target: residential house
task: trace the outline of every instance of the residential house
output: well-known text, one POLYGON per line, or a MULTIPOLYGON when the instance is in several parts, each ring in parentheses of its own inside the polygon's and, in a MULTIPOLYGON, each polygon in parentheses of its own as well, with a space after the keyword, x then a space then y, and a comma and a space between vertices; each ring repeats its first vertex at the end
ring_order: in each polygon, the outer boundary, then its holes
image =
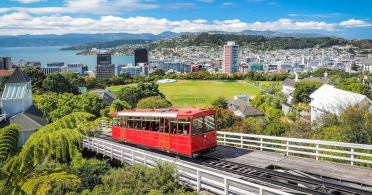
POLYGON ((34 105, 33 106, 32 100, 31 79, 23 72, 22 72, 20 68, 16 68, 10 78, 6 81, 4 90, 1 94, 1 108, 2 112, 0 119, 0 128, 4 127, 11 124, 19 124, 22 128, 20 134, 19 146, 22 146, 33 133, 47 124, 48 120, 44 117, 43 112, 34 105))
POLYGON ((109 91, 108 88, 104 90, 97 90, 92 92, 94 92, 100 97, 101 97, 106 105, 110 106, 115 99, 116 101, 116 96, 114 92, 109 91))
POLYGON ((243 118, 244 119, 248 119, 246 118, 253 117, 264 116, 264 113, 253 106, 249 103, 246 96, 238 95, 236 95, 233 100, 226 98, 228 105, 228 110, 232 111, 236 116, 239 116, 243 118))
POLYGON ((282 83, 282 91, 287 97, 287 103, 290 104, 291 104, 293 98, 292 95, 295 89, 295 86, 296 82, 305 81, 316 81, 321 82, 325 84, 328 80, 328 76, 327 72, 325 72, 324 77, 313 77, 303 78, 303 79, 298 77, 298 75, 296 72, 296 78, 294 79, 285 79, 282 83))
POLYGON ((367 96, 339 89, 338 89, 331 85, 324 84, 323 86, 318 89, 310 95, 311 100, 310 104, 311 108, 311 122, 317 121, 322 114, 326 113, 330 113, 334 114, 339 115, 341 114, 343 110, 350 106, 361 105, 367 106, 371 109, 372 102, 367 96))

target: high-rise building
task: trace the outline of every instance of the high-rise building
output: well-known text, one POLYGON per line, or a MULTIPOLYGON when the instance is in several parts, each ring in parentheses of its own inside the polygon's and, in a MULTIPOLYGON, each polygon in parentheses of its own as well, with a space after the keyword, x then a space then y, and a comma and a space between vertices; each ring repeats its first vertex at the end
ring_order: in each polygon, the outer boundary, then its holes
POLYGON ((106 50, 101 50, 97 55, 97 65, 110 65, 112 64, 111 57, 111 53, 110 53, 106 50))
POLYGON ((142 48, 134 50, 135 66, 138 66, 138 63, 144 63, 148 64, 149 63, 148 60, 148 50, 145 48, 142 48))
POLYGON ((238 61, 239 57, 239 45, 235 45, 235 42, 233 41, 228 41, 226 45, 224 45, 223 55, 222 72, 227 74, 231 74, 238 71, 239 69, 239 65, 238 61))
POLYGON ((0 69, 9 70, 13 69, 12 68, 12 64, 13 66, 12 62, 11 57, 0 57, 0 69))
POLYGON ((116 65, 112 64, 111 57, 111 53, 110 53, 106 50, 102 50, 104 51, 100 51, 97 55, 96 75, 96 78, 110 78, 115 76, 115 66, 116 65))

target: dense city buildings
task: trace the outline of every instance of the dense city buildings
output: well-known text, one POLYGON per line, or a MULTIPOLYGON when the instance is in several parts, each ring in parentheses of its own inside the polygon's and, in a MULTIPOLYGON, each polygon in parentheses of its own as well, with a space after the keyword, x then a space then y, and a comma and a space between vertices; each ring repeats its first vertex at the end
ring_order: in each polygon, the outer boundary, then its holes
POLYGON ((145 48, 138 48, 140 49, 135 49, 134 52, 134 58, 135 64, 133 65, 138 66, 139 63, 143 63, 147 64, 149 63, 148 56, 148 50, 145 48))
POLYGON ((111 57, 111 53, 105 50, 101 50, 97 55, 96 75, 96 78, 110 78, 114 76, 115 76, 115 66, 116 65, 112 64, 111 57))
POLYGON ((223 47, 223 57, 222 72, 227 74, 231 74, 238 71, 239 69, 239 45, 236 45, 234 41, 230 41, 225 45, 223 47))

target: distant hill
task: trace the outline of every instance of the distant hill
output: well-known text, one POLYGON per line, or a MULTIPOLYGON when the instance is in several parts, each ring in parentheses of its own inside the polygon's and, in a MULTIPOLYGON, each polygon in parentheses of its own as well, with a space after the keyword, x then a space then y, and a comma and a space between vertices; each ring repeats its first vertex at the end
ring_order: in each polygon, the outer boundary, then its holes
MULTIPOLYGON (((195 34, 202 34, 200 33, 189 33, 191 32, 176 33, 167 31, 160 34, 156 35, 149 33, 138 34, 124 33, 113 33, 91 34, 73 34, 75 33, 60 35, 30 35, 8 36, 0 36, 0 47, 16 47, 59 46, 68 46, 77 45, 85 43, 110 41, 117 40, 152 40, 152 41, 165 39, 166 38, 175 37, 180 35, 195 34)), ((273 31, 255 31, 247 30, 242 32, 232 33, 220 31, 210 31, 218 34, 225 34, 248 35, 259 35, 267 37, 328 37, 324 35, 315 34, 295 33, 285 33, 273 31)))

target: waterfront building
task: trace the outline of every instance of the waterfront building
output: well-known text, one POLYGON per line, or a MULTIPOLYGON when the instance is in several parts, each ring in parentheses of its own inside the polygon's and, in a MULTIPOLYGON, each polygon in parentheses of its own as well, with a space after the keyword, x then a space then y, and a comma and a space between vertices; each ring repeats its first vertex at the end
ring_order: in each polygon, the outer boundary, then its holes
POLYGON ((149 64, 148 55, 148 50, 145 48, 141 48, 139 49, 135 49, 134 52, 134 56, 135 64, 133 65, 138 66, 139 63, 144 63, 149 64))
POLYGON ((189 66, 186 65, 185 61, 183 61, 172 59, 168 59, 164 60, 163 59, 159 60, 149 60, 149 65, 150 73, 156 70, 157 69, 161 69, 165 71, 163 72, 167 72, 170 70, 177 73, 184 73, 191 72, 191 65, 189 66))
POLYGON ((239 65, 238 61, 239 57, 239 45, 236 45, 234 41, 228 41, 226 45, 224 45, 223 50, 223 57, 222 72, 227 74, 231 74, 237 72, 239 69, 239 65))
POLYGON ((52 63, 47 63, 47 67, 63 67, 64 66, 64 62, 50 62, 52 63))
POLYGON ((51 66, 53 67, 41 67, 41 69, 45 75, 50 74, 54 72, 63 73, 68 71, 68 67, 67 66, 57 67, 59 66, 55 67, 51 66))
POLYGON ((138 66, 132 66, 134 65, 130 63, 130 64, 121 67, 121 70, 120 74, 127 73, 129 73, 132 77, 136 75, 141 75, 141 70, 142 68, 138 66))
POLYGON ((69 71, 82 75, 86 73, 84 70, 85 66, 84 64, 80 63, 69 63, 71 64, 67 64, 67 71, 69 71))
POLYGON ((111 53, 110 53, 106 50, 101 50, 97 55, 96 75, 96 78, 110 78, 115 76, 115 66, 116 65, 112 64, 111 57, 111 53))

